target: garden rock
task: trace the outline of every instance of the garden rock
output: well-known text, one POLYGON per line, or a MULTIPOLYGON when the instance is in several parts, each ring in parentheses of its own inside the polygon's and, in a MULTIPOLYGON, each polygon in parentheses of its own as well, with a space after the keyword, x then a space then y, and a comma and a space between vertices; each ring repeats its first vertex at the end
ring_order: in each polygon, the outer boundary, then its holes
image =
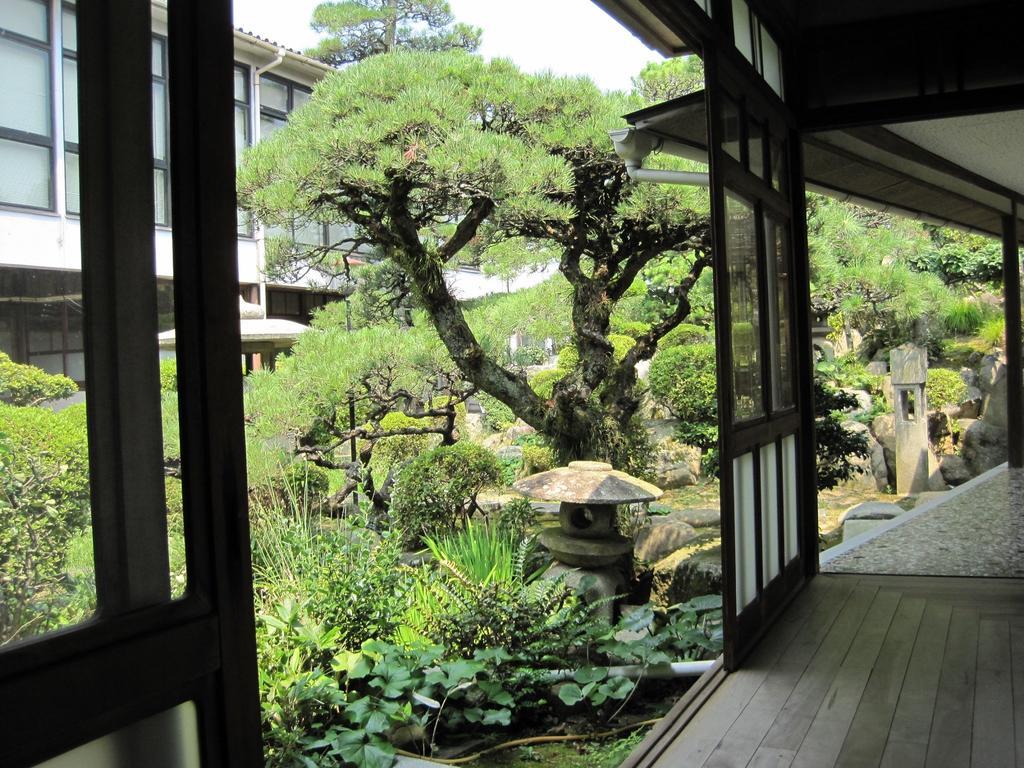
POLYGON ((843 428, 853 433, 865 435, 868 445, 869 455, 865 457, 850 457, 850 463, 857 471, 852 476, 841 484, 844 488, 872 490, 884 490, 888 482, 888 471, 885 464, 884 451, 879 443, 875 440, 867 426, 859 422, 853 421, 847 421, 842 424, 843 428))
POLYGON ((928 492, 923 492, 918 495, 914 503, 914 510, 937 499, 943 498, 948 491, 926 491, 928 492))
POLYGON ((891 413, 878 416, 872 421, 871 432, 883 449, 886 468, 886 474, 890 484, 895 486, 896 474, 896 447, 895 424, 895 415, 891 413))
POLYGON ((1007 435, 1005 429, 996 427, 984 420, 961 420, 962 428, 965 422, 971 422, 963 430, 961 441, 961 455, 972 475, 979 475, 1008 460, 1007 435))
POLYGON ((720 527, 721 521, 721 514, 719 509, 715 508, 693 508, 689 509, 677 510, 665 516, 666 518, 683 522, 688 524, 696 528, 720 527))
POLYGON ((941 472, 940 462, 938 457, 934 451, 929 448, 928 453, 928 471, 927 492, 942 492, 948 490, 948 486, 941 472))
POLYGON ((510 461, 522 461, 523 457, 523 447, 516 445, 502 447, 496 451, 496 455, 499 460, 510 461))
POLYGON ((1001 354, 991 354, 984 357, 979 374, 979 385, 984 397, 981 419, 990 426, 1005 429, 1007 425, 1007 387, 1006 366, 1001 354))
POLYGON ((562 577, 566 586, 580 592, 585 580, 587 584, 581 595, 584 601, 590 604, 598 603, 595 613, 606 620, 609 624, 614 623, 614 597, 625 594, 627 587, 625 576, 619 568, 611 567, 582 569, 555 562, 544 573, 542 578, 555 580, 562 577))
POLYGON ((958 418, 977 418, 980 416, 984 399, 984 395, 978 387, 969 384, 965 399, 959 406, 958 418))
POLYGON ((957 455, 944 455, 939 458, 939 465, 943 478, 948 485, 953 486, 961 485, 969 480, 973 477, 966 463, 962 457, 957 455))
POLYGON ((888 374, 888 363, 884 360, 879 360, 875 361, 872 361, 867 364, 866 368, 869 373, 876 376, 884 376, 888 374))
POLYGON ((679 423, 676 419, 665 418, 645 420, 644 426, 652 443, 657 445, 667 440, 673 440, 679 423))
POLYGON ((636 538, 634 548, 634 556, 639 560, 650 562, 655 562, 678 550, 695 538, 696 532, 692 526, 684 522, 667 517, 652 518, 649 525, 641 530, 636 538))
POLYGON ((843 527, 843 540, 846 541, 902 514, 904 510, 897 505, 888 502, 871 501, 855 504, 842 513, 839 520, 843 527))
POLYGON ((701 453, 699 449, 685 445, 671 438, 667 438, 657 444, 655 456, 654 481, 656 485, 665 490, 674 489, 696 484, 700 471, 700 459, 701 453))
POLYGON ((857 402, 857 406, 849 412, 852 414, 866 413, 870 411, 873 405, 871 396, 867 391, 851 388, 842 388, 841 391, 855 398, 857 402))
POLYGON ((652 584, 652 601, 664 608, 690 599, 700 595, 722 593, 722 573, 720 540, 716 537, 700 537, 689 545, 654 564, 652 584))
POLYGON ((507 429, 504 434, 506 442, 511 443, 518 439, 535 433, 536 431, 534 427, 521 423, 513 426, 507 429))

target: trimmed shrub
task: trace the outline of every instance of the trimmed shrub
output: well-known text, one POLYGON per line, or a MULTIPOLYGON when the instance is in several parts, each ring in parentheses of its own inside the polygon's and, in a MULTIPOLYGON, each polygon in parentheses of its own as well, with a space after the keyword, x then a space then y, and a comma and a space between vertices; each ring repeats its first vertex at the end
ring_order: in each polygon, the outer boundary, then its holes
POLYGON ((35 366, 20 364, 13 361, 7 354, 0 352, 0 400, 18 406, 36 405, 45 401, 67 397, 79 389, 73 380, 62 375, 52 375, 35 366))
POLYGON ((525 445, 521 447, 523 452, 522 469, 523 475, 529 475, 550 470, 556 466, 557 459, 555 453, 550 447, 542 445, 525 445))
POLYGON ((929 410, 938 410, 949 405, 958 405, 966 399, 967 391, 967 386, 958 372, 953 370, 940 368, 930 368, 927 373, 925 393, 929 410))
MULTIPOLYGON (((705 342, 672 347, 659 352, 654 356, 650 370, 649 381, 652 395, 660 403, 666 407, 684 424, 704 424, 717 425, 717 390, 715 346, 705 342)), ((706 444, 699 447, 711 447, 706 444)))
POLYGON ((985 344, 991 347, 1003 348, 1005 345, 1005 319, 1001 317, 986 321, 981 327, 979 331, 979 336, 985 344))
POLYGON ((390 512, 393 525, 402 530, 407 545, 418 545, 425 536, 436 536, 453 530, 464 524, 476 508, 476 497, 482 489, 500 481, 500 465, 494 453, 469 441, 460 441, 454 445, 435 448, 420 455, 399 472, 393 490, 390 512))
POLYGON ((567 369, 558 368, 538 371, 529 377, 529 383, 531 387, 538 396, 544 399, 551 399, 553 395, 553 389, 555 384, 567 376, 567 369))
POLYGON ((503 504, 498 513, 496 524, 498 529, 509 532, 519 536, 525 535, 528 529, 537 522, 537 513, 530 501, 525 498, 515 498, 503 504))
MULTIPOLYGON (((376 483, 382 483, 389 472, 439 444, 440 436, 435 434, 424 434, 422 435, 399 435, 381 438, 374 444, 370 466, 376 483)), ((429 426, 430 419, 412 417, 400 412, 386 414, 380 421, 381 430, 389 431, 406 428, 429 426)))
POLYGON ((679 346, 709 342, 712 335, 711 329, 688 323, 681 323, 664 335, 658 343, 658 349, 662 351, 679 346))
MULTIPOLYGON (((607 337, 613 348, 613 358, 614 362, 620 362, 634 345, 634 339, 627 335, 612 333, 607 337)), ((560 350, 558 357, 558 368, 564 371, 571 371, 576 367, 579 361, 579 351, 575 345, 569 345, 560 350)))
POLYGON ((613 315, 610 323, 611 331, 615 334, 627 336, 634 340, 650 331, 651 324, 646 322, 622 320, 613 315))

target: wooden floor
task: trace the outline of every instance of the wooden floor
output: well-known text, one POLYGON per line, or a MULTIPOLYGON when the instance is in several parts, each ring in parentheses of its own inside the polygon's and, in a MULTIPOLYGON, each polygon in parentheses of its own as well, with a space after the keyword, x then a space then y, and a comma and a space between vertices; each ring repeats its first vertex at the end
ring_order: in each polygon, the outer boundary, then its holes
POLYGON ((739 672, 727 675, 706 701, 670 723, 649 738, 627 764, 662 768, 802 766, 813 768, 873 766, 983 768, 1024 765, 1024 582, 1012 580, 902 576, 820 575, 805 589, 739 672))

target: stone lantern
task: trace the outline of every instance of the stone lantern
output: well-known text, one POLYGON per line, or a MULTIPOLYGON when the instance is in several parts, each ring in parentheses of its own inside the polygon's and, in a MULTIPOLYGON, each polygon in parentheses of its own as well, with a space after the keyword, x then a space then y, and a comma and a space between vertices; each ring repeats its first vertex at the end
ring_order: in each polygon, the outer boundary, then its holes
POLYGON ((513 487, 525 496, 542 501, 560 502, 559 514, 560 528, 542 531, 540 542, 549 549, 556 560, 567 565, 588 568, 598 568, 614 564, 633 549, 634 542, 619 533, 616 526, 616 509, 618 505, 654 501, 662 495, 662 491, 654 485, 612 468, 611 464, 589 461, 573 461, 567 466, 529 476, 515 483, 513 487))
POLYGON ((897 492, 901 494, 917 493, 928 490, 929 470, 927 408, 925 389, 928 369, 927 350, 909 342, 891 350, 890 357, 891 378, 895 405, 895 420, 897 492))

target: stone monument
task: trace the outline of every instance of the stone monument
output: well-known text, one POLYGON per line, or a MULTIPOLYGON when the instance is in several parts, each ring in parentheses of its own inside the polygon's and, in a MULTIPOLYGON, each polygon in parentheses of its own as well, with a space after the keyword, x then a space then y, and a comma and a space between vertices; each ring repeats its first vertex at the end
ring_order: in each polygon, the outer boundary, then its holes
POLYGON ((929 457, 927 407, 925 388, 928 367, 927 350, 910 343, 891 349, 890 358, 891 378, 895 408, 896 466, 896 488, 898 494, 913 494, 929 490, 929 457))

